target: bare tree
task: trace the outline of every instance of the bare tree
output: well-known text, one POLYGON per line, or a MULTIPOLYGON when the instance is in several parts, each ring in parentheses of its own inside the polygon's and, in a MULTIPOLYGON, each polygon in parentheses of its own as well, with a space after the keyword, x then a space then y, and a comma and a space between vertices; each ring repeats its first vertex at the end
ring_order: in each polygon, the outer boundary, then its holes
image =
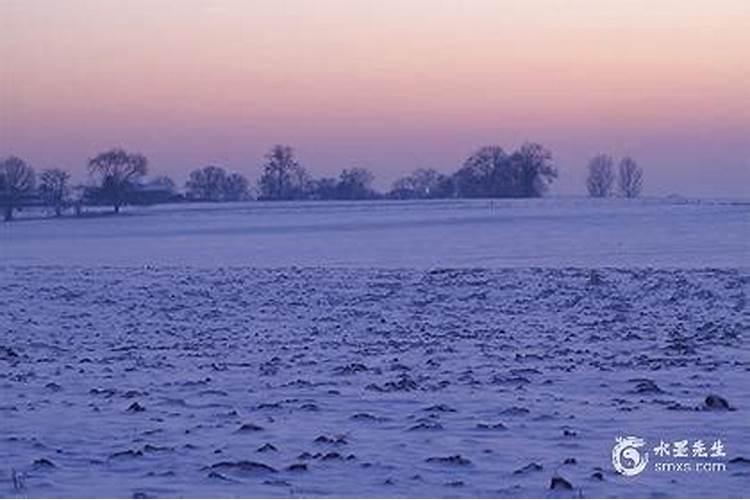
POLYGON ((48 206, 54 209, 55 215, 60 217, 67 201, 68 193, 68 181, 70 177, 69 173, 60 169, 47 169, 40 174, 38 191, 44 202, 48 206))
POLYGON ((246 177, 238 173, 231 173, 226 179, 224 186, 223 199, 226 201, 240 201, 248 199, 250 195, 249 190, 249 183, 246 177))
POLYGON ((440 173, 436 170, 431 168, 418 168, 408 175, 399 179, 394 182, 388 196, 392 198, 408 199, 419 198, 417 199, 432 198, 446 198, 453 195, 453 181, 450 177, 440 173))
POLYGON ((100 176, 101 181, 100 194, 103 199, 113 206, 115 213, 119 213, 120 207, 128 201, 128 196, 135 186, 138 180, 147 173, 147 158, 139 153, 131 154, 121 149, 112 149, 97 156, 89 161, 89 170, 92 175, 100 176))
POLYGON ((227 180, 227 173, 224 168, 216 166, 208 166, 192 171, 186 184, 187 192, 188 197, 195 200, 206 201, 219 201, 222 199, 227 180))
POLYGON ((643 170, 631 157, 625 157, 620 161, 618 175, 618 186, 621 195, 627 198, 635 198, 640 196, 643 185, 643 170))
POLYGON ((35 175, 33 169, 29 166, 21 159, 11 155, 0 163, 0 199, 2 199, 5 207, 4 216, 4 221, 10 221, 13 216, 13 211, 21 206, 23 197, 31 193, 34 188, 35 182, 35 175))
POLYGON ((432 168, 418 168, 411 174, 414 188, 420 198, 428 198, 436 196, 436 195, 439 190, 439 186, 444 176, 436 170, 432 168))
POLYGON ((356 167, 351 169, 345 169, 341 172, 337 188, 338 198, 352 200, 373 198, 375 194, 371 186, 375 176, 367 169, 356 167))
POLYGON ((312 181, 304 168, 300 166, 296 159, 292 148, 284 145, 275 145, 266 156, 266 162, 264 166, 264 171, 258 182, 261 199, 271 200, 287 200, 303 198, 309 193, 312 181))
POLYGON ((557 176, 557 169, 553 166, 551 152, 538 143, 526 143, 509 155, 499 146, 488 146, 480 149, 466 160, 461 168, 452 176, 456 192, 459 196, 472 198, 477 197, 512 198, 539 197, 546 192, 549 186, 557 176))
POLYGON ((501 146, 485 146, 478 150, 465 160, 462 167, 453 175, 458 196, 471 198, 492 197, 507 197, 513 195, 513 182, 509 157, 501 146))
POLYGON ((399 199, 407 199, 420 198, 420 192, 417 187, 414 177, 412 175, 408 175, 400 178, 393 182, 391 189, 388 194, 388 197, 399 199))
POLYGON ((586 186, 590 197, 595 197, 600 198, 610 196, 615 177, 613 167, 613 160, 611 156, 604 154, 598 154, 592 158, 588 164, 588 176, 586 182, 586 186))
POLYGON ((508 158, 512 166, 512 173, 515 179, 515 196, 526 197, 540 197, 548 190, 549 186, 558 176, 557 170, 552 163, 552 153, 541 144, 526 142, 508 158))
POLYGON ((195 170, 191 173, 186 185, 188 198, 193 200, 208 201, 238 201, 247 199, 249 196, 249 182, 244 176, 238 173, 233 173, 229 174, 224 168, 215 166, 208 166, 203 168, 195 170))
POLYGON ((330 200, 337 199, 338 195, 338 189, 339 181, 333 177, 324 177, 322 178, 313 180, 311 183, 311 198, 319 200, 330 200))

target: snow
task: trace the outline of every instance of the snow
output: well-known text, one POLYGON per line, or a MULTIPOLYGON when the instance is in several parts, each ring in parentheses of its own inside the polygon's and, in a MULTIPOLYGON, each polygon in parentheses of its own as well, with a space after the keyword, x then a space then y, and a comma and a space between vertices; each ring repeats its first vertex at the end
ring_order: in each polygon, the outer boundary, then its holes
POLYGON ((750 203, 734 202, 685 203, 666 200, 633 200, 544 199, 533 200, 319 203, 264 203, 185 205, 130 209, 129 216, 30 220, 0 226, 0 254, 4 263, 32 264, 163 265, 276 267, 313 266, 413 268, 450 267, 606 266, 737 267, 750 263, 750 203))
POLYGON ((0 497, 143 496, 545 497, 550 496, 651 497, 736 497, 745 495, 750 477, 748 311, 748 206, 736 203, 592 202, 585 200, 542 200, 527 202, 346 203, 338 204, 259 204, 158 207, 131 211, 126 216, 57 220, 24 220, 0 226, 0 497), (726 472, 646 472, 630 478, 615 473, 610 459, 616 436, 643 436, 651 448, 661 440, 722 440, 726 445, 726 472), (730 409, 706 407, 705 398, 715 393, 728 401, 730 409), (569 482, 573 489, 549 490, 553 476, 569 482))

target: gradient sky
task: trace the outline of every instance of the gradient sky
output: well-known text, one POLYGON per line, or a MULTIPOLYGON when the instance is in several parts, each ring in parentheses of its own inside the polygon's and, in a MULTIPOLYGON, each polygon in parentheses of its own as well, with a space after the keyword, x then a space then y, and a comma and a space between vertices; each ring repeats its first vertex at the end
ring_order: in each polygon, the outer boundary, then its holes
POLYGON ((140 151, 149 157, 153 174, 171 174, 181 184, 191 169, 216 163, 256 178, 267 147, 280 141, 295 146, 302 162, 316 175, 328 175, 355 164, 372 169, 383 188, 401 174, 421 166, 452 172, 475 147, 495 143, 510 149, 529 139, 550 147, 562 175, 553 192, 564 194, 582 193, 586 160, 599 151, 633 155, 646 169, 646 195, 677 193, 692 196, 748 196, 750 183, 750 0, 584 0, 468 1, 408 0, 395 1, 189 0, 0 0, 0 155, 17 154, 38 168, 61 166, 83 177, 86 159, 113 145, 140 151))

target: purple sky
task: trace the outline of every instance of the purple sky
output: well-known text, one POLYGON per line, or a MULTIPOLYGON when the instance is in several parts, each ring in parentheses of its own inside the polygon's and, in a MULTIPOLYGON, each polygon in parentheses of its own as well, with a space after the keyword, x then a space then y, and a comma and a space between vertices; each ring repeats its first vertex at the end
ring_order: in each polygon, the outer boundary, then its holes
POLYGON ((473 149, 491 143, 513 149, 526 139, 542 142, 552 150, 561 173, 553 193, 582 194, 585 162, 597 152, 634 156, 646 169, 646 195, 678 193, 691 196, 746 196, 750 173, 750 2, 729 0, 599 2, 595 0, 472 1, 270 1, 72 0, 61 2, 5 0, 0 4, 0 155, 19 154, 37 168, 60 166, 83 178, 86 159, 109 147, 120 146, 147 154, 153 174, 171 174, 181 185, 190 169, 216 163, 256 178, 266 149, 278 142, 294 145, 303 164, 315 175, 329 175, 355 165, 371 168, 381 189, 401 174, 422 166, 452 172, 473 149))

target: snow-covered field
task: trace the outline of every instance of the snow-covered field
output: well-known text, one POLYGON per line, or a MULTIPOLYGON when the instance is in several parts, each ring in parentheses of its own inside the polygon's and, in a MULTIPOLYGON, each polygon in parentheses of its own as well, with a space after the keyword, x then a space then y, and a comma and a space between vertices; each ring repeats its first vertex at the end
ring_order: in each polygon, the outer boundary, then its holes
POLYGON ((361 203, 167 207, 139 210, 128 216, 55 221, 27 220, 0 227, 0 496, 384 496, 522 497, 527 496, 743 496, 750 486, 750 357, 747 304, 750 206, 734 203, 675 204, 656 201, 595 203, 581 200, 519 202, 361 203), (646 438, 650 460, 646 471, 629 478, 614 472, 611 456, 616 436, 646 438), (712 458, 659 458, 652 449, 661 441, 722 442, 727 456, 712 458), (663 461, 724 463, 725 472, 657 472, 654 467, 663 461))
POLYGON ((107 217, 26 220, 0 226, 0 249, 3 263, 24 264, 242 266, 262 267, 321 266, 389 268, 575 266, 739 267, 750 264, 750 201, 725 201, 544 199, 536 200, 459 200, 420 202, 335 202, 180 205, 133 209, 119 218, 107 217))

